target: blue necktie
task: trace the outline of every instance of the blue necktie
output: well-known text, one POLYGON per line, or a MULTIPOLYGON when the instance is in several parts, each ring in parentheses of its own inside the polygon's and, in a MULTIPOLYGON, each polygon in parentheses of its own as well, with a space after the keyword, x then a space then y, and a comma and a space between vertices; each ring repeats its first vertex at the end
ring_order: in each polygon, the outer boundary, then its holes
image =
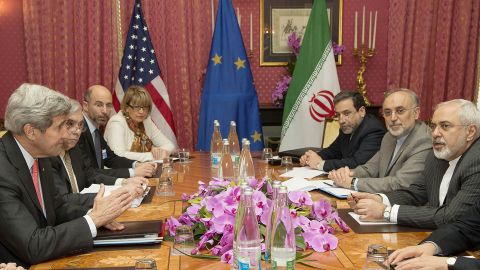
POLYGON ((101 163, 102 157, 101 150, 100 133, 98 129, 97 128, 94 132, 94 146, 96 155, 97 163, 99 168, 102 169, 101 163))

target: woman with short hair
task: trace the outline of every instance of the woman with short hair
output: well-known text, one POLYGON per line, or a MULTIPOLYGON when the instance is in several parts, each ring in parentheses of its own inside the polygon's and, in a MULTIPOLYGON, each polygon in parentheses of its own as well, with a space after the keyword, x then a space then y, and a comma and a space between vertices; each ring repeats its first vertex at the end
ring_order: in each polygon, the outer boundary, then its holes
POLYGON ((140 86, 131 85, 126 91, 121 104, 121 110, 108 121, 104 135, 105 139, 110 147, 117 155, 142 162, 161 159, 168 157, 171 152, 175 150, 175 146, 157 127, 151 119, 152 100, 146 89, 140 86))

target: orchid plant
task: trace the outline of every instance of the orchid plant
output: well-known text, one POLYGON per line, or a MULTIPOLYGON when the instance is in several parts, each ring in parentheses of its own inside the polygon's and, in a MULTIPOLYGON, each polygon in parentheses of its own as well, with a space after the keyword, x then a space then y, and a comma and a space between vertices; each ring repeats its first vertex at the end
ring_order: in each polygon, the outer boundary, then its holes
MULTIPOLYGON (((221 261, 231 264, 233 255, 233 228, 238 205, 240 198, 240 187, 230 180, 214 178, 207 184, 199 180, 199 191, 192 195, 182 194, 182 200, 188 204, 180 218, 171 217, 167 220, 167 224, 170 236, 174 236, 176 227, 183 225, 191 226, 197 245, 190 253, 195 256, 202 250, 207 250, 214 256, 220 257, 221 261)), ((297 249, 304 250, 311 248, 318 252, 322 252, 335 249, 338 244, 338 240, 333 234, 335 230, 332 226, 336 224, 345 232, 349 231, 348 227, 333 209, 328 201, 322 200, 314 202, 307 192, 299 191, 288 192, 290 214, 292 218, 295 234, 297 249)), ((264 243, 269 210, 273 203, 272 198, 273 191, 271 181, 264 178, 260 180, 252 179, 248 180, 248 185, 254 189, 253 200, 262 238, 262 252, 266 251, 264 243)))

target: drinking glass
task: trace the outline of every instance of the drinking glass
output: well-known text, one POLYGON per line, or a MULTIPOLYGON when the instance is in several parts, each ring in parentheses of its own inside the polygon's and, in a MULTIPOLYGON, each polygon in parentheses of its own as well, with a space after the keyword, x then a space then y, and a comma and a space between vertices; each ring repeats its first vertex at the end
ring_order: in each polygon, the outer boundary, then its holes
POLYGON ((178 155, 179 161, 182 163, 187 163, 189 159, 189 154, 190 154, 188 149, 182 148, 180 150, 179 148, 178 155))
POLYGON ((264 160, 268 162, 268 160, 273 158, 273 153, 271 148, 263 148, 262 155, 261 159, 264 160))
POLYGON ((156 270, 156 262, 154 259, 148 258, 144 258, 146 259, 142 259, 136 260, 135 267, 136 270, 156 270))
POLYGON ((383 264, 387 260, 388 256, 388 251, 386 247, 380 244, 372 244, 368 246, 366 261, 364 266, 362 269, 366 270, 387 269, 389 268, 383 264))
POLYGON ((174 243, 173 248, 171 252, 172 255, 183 255, 187 254, 190 255, 193 248, 194 249, 195 248, 195 244, 192 229, 190 226, 186 225, 181 225, 177 227, 176 226, 175 232, 174 243))
POLYGON ((283 156, 281 159, 281 166, 285 171, 289 171, 289 170, 293 169, 292 157, 290 156, 283 156))

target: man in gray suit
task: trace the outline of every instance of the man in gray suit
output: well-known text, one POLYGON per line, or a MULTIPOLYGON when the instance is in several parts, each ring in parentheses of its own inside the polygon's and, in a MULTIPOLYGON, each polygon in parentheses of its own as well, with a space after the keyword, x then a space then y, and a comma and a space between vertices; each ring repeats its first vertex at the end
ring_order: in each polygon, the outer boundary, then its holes
POLYGON ((66 123, 71 104, 66 96, 40 85, 22 84, 9 98, 5 115, 5 125, 8 131, 0 141, 0 262, 14 262, 18 265, 25 266, 91 249, 98 228, 104 225, 111 229, 123 229, 122 225, 113 220, 129 207, 133 198, 127 189, 122 188, 105 197, 103 184, 94 202, 93 209, 88 213, 82 208, 67 203, 56 193, 52 178, 50 160, 46 157, 60 155, 67 130, 66 123))
POLYGON ((434 229, 441 225, 453 222, 480 198, 480 139, 480 113, 472 102, 460 99, 439 103, 434 113, 431 126, 432 133, 433 151, 429 153, 425 161, 425 166, 422 179, 413 184, 408 188, 382 194, 360 193, 353 192, 347 201, 363 221, 383 220, 383 219, 403 225, 434 229))
POLYGON ((429 127, 421 121, 417 121, 420 113, 419 102, 417 95, 413 91, 401 88, 386 92, 383 104, 383 113, 388 131, 383 138, 380 149, 366 164, 357 167, 351 171, 347 166, 330 172, 329 178, 333 180, 337 186, 365 192, 380 193, 388 192, 403 188, 408 188, 411 184, 420 179, 424 168, 424 161, 429 151, 432 147, 429 127))

